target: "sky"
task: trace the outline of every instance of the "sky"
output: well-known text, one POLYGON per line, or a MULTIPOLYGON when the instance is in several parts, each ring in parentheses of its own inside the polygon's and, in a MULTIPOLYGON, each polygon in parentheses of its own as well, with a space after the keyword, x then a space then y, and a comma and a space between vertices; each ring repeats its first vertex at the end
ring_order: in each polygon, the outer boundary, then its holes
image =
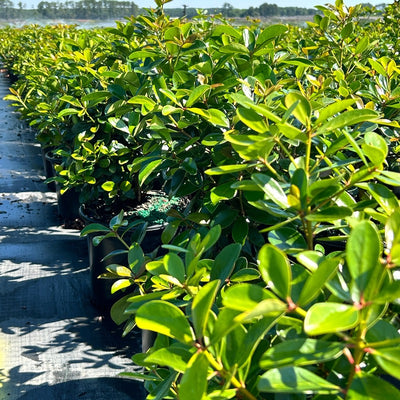
MULTIPOLYGON (((276 4, 280 7, 297 7, 312 8, 316 5, 322 5, 328 3, 334 3, 334 0, 329 1, 327 0, 275 0, 258 0, 249 2, 248 0, 173 0, 169 3, 165 5, 166 8, 181 8, 185 3, 188 7, 199 8, 215 8, 222 7, 224 3, 230 3, 234 8, 243 9, 248 9, 250 6, 257 7, 264 3, 276 4)), ((375 5, 385 3, 391 3, 391 0, 345 0, 344 3, 348 6, 352 6, 362 2, 369 3, 375 5)), ((132 0, 140 7, 147 7, 145 8, 155 7, 155 0, 132 0)), ((23 4, 25 4, 27 8, 35 7, 41 0, 21 0, 23 4)), ((17 4, 20 0, 14 0, 13 3, 17 4)), ((55 0, 47 0, 50 1, 57 1, 55 0)))

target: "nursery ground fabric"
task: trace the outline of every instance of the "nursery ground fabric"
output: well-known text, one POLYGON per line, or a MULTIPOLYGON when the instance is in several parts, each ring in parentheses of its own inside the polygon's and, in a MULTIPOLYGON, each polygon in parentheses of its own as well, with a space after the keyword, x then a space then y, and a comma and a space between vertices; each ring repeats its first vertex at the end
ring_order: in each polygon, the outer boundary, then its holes
POLYGON ((8 92, 9 82, 3 72, 0 77, 0 400, 39 399, 93 399, 122 400, 130 398, 140 399, 141 387, 138 383, 117 377, 120 372, 134 369, 129 358, 134 351, 136 337, 123 339, 111 324, 100 317, 90 302, 89 275, 86 243, 76 230, 63 229, 57 213, 56 194, 48 191, 44 183, 43 166, 39 146, 35 143, 33 131, 23 123, 3 99, 8 92))

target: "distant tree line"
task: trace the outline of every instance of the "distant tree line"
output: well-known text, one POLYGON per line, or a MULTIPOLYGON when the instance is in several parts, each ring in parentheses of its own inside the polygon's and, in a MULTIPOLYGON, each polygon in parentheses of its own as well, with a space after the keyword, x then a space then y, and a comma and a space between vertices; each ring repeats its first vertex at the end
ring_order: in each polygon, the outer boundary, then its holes
MULTIPOLYGON (((25 6, 21 1, 15 6, 11 0, 0 0, 0 19, 9 19, 35 17, 50 19, 56 18, 75 19, 93 19, 97 20, 116 19, 138 14, 144 11, 137 6, 133 1, 125 0, 84 0, 74 1, 70 0, 62 1, 48 1, 42 0, 38 5, 36 9, 31 10, 27 10, 25 6)), ((236 9, 231 4, 226 2, 219 8, 211 8, 204 10, 211 14, 221 14, 225 17, 231 18, 240 17, 267 17, 286 17, 315 15, 319 11, 315 8, 289 7, 280 7, 275 4, 264 3, 257 7, 251 7, 247 9, 236 9)), ((186 16, 190 18, 197 15, 197 9, 191 7, 183 6, 183 8, 165 8, 165 12, 172 17, 179 17, 186 16)), ((367 7, 373 7, 368 3, 362 4, 367 7)))

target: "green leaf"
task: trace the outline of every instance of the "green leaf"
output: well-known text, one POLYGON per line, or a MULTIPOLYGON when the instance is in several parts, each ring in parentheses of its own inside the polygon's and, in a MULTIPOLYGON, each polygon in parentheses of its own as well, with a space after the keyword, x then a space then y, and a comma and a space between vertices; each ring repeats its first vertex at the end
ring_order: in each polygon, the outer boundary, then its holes
POLYGON ((111 290, 111 294, 113 294, 117 292, 118 291, 130 286, 132 284, 129 279, 119 279, 112 284, 111 290))
POLYGON ((58 113, 57 117, 60 118, 61 118, 65 116, 78 114, 82 111, 72 108, 65 108, 58 113))
POLYGON ((278 24, 267 26, 265 29, 264 28, 257 38, 256 44, 258 49, 259 46, 266 44, 265 43, 277 38, 287 32, 288 28, 287 26, 279 24, 278 24))
POLYGON ((260 286, 246 283, 234 285, 228 288, 224 294, 222 299, 224 306, 230 309, 240 311, 248 311, 256 307, 261 301, 269 299, 275 299, 275 296, 270 292, 260 286))
POLYGON ((290 265, 285 253, 272 245, 266 244, 260 250, 258 255, 259 269, 264 282, 281 298, 285 300, 290 295, 291 273, 290 265))
POLYGON ((195 331, 198 338, 202 338, 204 336, 205 330, 208 320, 210 311, 214 301, 220 285, 220 281, 215 280, 209 282, 199 290, 194 299, 192 303, 192 318, 195 331))
POLYGON ((271 177, 267 175, 259 173, 256 173, 251 176, 252 180, 265 192, 269 199, 279 206, 284 209, 289 208, 289 205, 287 197, 279 183, 271 177))
POLYGON ((376 349, 372 349, 371 353, 377 362, 380 367, 389 374, 396 378, 396 379, 400 379, 400 349, 397 345, 396 347, 388 347, 376 349))
POLYGON ((340 33, 342 39, 346 39, 352 35, 354 29, 354 25, 353 22, 349 22, 343 27, 340 33))
POLYGON ((145 106, 147 110, 153 110, 156 105, 156 103, 150 98, 146 96, 140 95, 138 95, 133 97, 128 100, 128 103, 141 105, 145 106))
POLYGON ((364 374, 360 373, 355 376, 348 391, 346 396, 346 400, 361 400, 370 399, 377 400, 400 399, 400 391, 393 386, 389 383, 373 375, 369 374, 364 374))
POLYGON ((270 331, 273 326, 279 321, 280 316, 266 316, 261 319, 255 323, 250 326, 244 338, 241 343, 240 347, 237 352, 238 354, 237 363, 239 367, 251 361, 253 355, 256 350, 259 343, 263 340, 266 333, 270 331))
POLYGON ((235 242, 244 245, 249 231, 249 224, 244 217, 238 217, 236 221, 234 223, 232 229, 232 237, 235 242))
POLYGON ((285 100, 285 104, 288 109, 295 105, 295 107, 292 112, 292 113, 303 125, 308 126, 310 122, 311 112, 311 105, 309 101, 299 92, 291 92, 286 95, 285 100))
POLYGON ((205 171, 206 174, 211 175, 220 175, 239 172, 242 171, 247 170, 255 166, 257 164, 235 164, 233 165, 222 165, 218 167, 211 168, 205 171))
POLYGON ((145 165, 143 169, 140 170, 139 175, 139 184, 142 185, 143 185, 145 181, 159 166, 163 161, 162 159, 158 159, 153 161, 152 161, 145 165))
POLYGON ((354 282, 352 289, 352 294, 359 302, 368 286, 370 286, 378 283, 371 280, 374 274, 375 268, 380 268, 379 259, 381 254, 380 239, 379 234, 375 226, 370 221, 362 221, 355 226, 351 232, 346 245, 346 258, 349 270, 354 282))
POLYGON ((387 76, 387 72, 382 64, 376 60, 372 59, 373 58, 368 58, 368 60, 372 68, 379 74, 383 76, 387 76))
POLYGON ((134 275, 136 275, 140 272, 142 267, 143 267, 145 261, 144 254, 142 249, 138 243, 133 243, 130 247, 128 253, 128 259, 129 267, 134 275))
POLYGON ((213 204, 217 204, 222 200, 228 200, 234 197, 236 193, 236 190, 231 188, 231 186, 232 182, 227 182, 221 185, 215 186, 211 189, 210 195, 210 198, 213 204))
POLYGON ((327 281, 329 281, 338 268, 341 259, 330 258, 326 259, 319 263, 318 267, 307 279, 304 284, 297 302, 301 307, 308 304, 317 297, 327 281))
POLYGON ((181 342, 188 344, 192 344, 195 339, 189 323, 184 314, 179 308, 172 304, 159 300, 154 300, 144 304, 137 311, 136 318, 136 322, 139 328, 153 331, 174 338, 181 342))
POLYGON ((232 43, 228 45, 222 46, 219 49, 219 51, 224 54, 231 54, 235 55, 240 54, 248 54, 249 52, 248 48, 242 44, 236 42, 232 42, 232 43))
POLYGON ((296 230, 292 228, 286 227, 281 228, 272 230, 268 234, 268 238, 269 242, 281 250, 293 252, 307 249, 307 244, 302 234, 296 230))
POLYGON ((389 185, 397 187, 400 187, 400 173, 392 171, 382 170, 384 171, 380 171, 380 175, 377 176, 377 179, 383 183, 389 185))
POLYGON ((88 225, 81 230, 80 236, 85 236, 91 233, 104 232, 108 232, 111 230, 107 227, 99 223, 93 223, 89 225, 88 225))
POLYGON ((171 345, 173 346, 158 349, 148 355, 145 359, 146 363, 154 364, 171 368, 178 372, 184 373, 186 370, 188 361, 189 361, 192 355, 188 350, 178 345, 171 345))
POLYGON ((375 165, 381 165, 385 160, 387 156, 388 152, 388 147, 386 142, 384 138, 380 135, 374 132, 367 132, 365 135, 365 141, 362 145, 362 148, 365 154, 371 161, 375 165))
POLYGON ((325 133, 330 131, 348 126, 352 126, 363 122, 376 120, 379 118, 379 114, 373 110, 365 109, 354 109, 356 110, 346 111, 325 123, 318 129, 317 134, 325 133))
POLYGON ((188 363, 187 368, 181 380, 178 391, 178 395, 180 400, 202 400, 207 388, 207 382, 208 370, 209 362, 205 353, 206 352, 199 352, 194 354, 188 363))
POLYGON ((237 108, 237 114, 240 120, 251 129, 259 133, 264 133, 269 131, 269 127, 265 120, 262 116, 252 109, 241 107, 237 108))
POLYGON ((324 122, 329 118, 337 114, 346 109, 355 103, 356 99, 346 99, 344 100, 337 101, 335 102, 330 104, 324 108, 319 110, 318 111, 319 116, 315 122, 315 125, 317 125, 324 122))
POLYGON ((105 182, 101 185, 101 186, 103 190, 107 192, 112 192, 110 191, 114 190, 115 184, 115 182, 111 181, 107 181, 105 182))
POLYGON ((210 90, 210 85, 200 85, 191 91, 190 95, 186 103, 186 107, 191 107, 201 98, 202 98, 205 93, 210 90))
POLYGON ((223 285, 228 277, 230 276, 234 268, 236 261, 239 256, 241 249, 241 245, 237 243, 232 243, 222 249, 222 250, 215 258, 214 262, 213 267, 210 274, 210 280, 220 280, 221 285, 223 285))
POLYGON ((260 377, 258 384, 258 390, 262 392, 281 393, 307 393, 314 392, 322 394, 326 394, 335 393, 340 391, 341 388, 327 381, 315 374, 301 367, 283 367, 269 370, 260 377))
POLYGON ((287 304, 278 299, 272 298, 273 299, 268 299, 260 301, 253 309, 245 311, 236 317, 234 321, 238 321, 244 323, 256 320, 259 320, 260 317, 271 317, 276 318, 280 316, 287 311, 287 304))
POLYGON ((266 369, 277 368, 285 366, 301 366, 321 363, 336 359, 341 356, 345 347, 342 343, 324 341, 322 340, 301 338, 299 339, 287 340, 272 347, 263 354, 260 360, 260 364, 261 368, 266 369))
POLYGON ((319 222, 334 222, 338 220, 343 219, 352 215, 352 211, 350 208, 338 206, 332 206, 322 209, 318 209, 310 214, 307 215, 306 218, 308 221, 319 222))
POLYGON ((215 225, 215 226, 211 228, 204 238, 202 239, 201 244, 201 248, 202 248, 204 252, 210 249, 218 240, 221 234, 221 226, 219 225, 215 225))
POLYGON ((327 303, 318 303, 313 305, 307 312, 304 322, 304 329, 307 334, 311 336, 344 331, 353 328, 359 323, 359 311, 354 306, 338 303, 329 302, 327 303))
POLYGON ((177 279, 180 283, 184 283, 185 279, 185 268, 184 264, 182 260, 177 254, 173 253, 168 253, 170 254, 165 255, 163 259, 164 266, 166 271, 167 271, 167 274, 177 279))
POLYGON ((230 279, 231 282, 245 282, 250 281, 257 280, 260 278, 260 274, 256 269, 250 268, 243 268, 232 275, 230 279))
POLYGON ((229 127, 229 121, 225 114, 221 111, 217 109, 205 109, 195 108, 191 107, 193 108, 187 108, 187 111, 189 111, 199 115, 212 124, 217 126, 228 127, 229 127))
POLYGON ((380 184, 374 183, 369 183, 366 187, 367 190, 388 215, 391 215, 399 206, 399 202, 397 196, 386 186, 380 184))

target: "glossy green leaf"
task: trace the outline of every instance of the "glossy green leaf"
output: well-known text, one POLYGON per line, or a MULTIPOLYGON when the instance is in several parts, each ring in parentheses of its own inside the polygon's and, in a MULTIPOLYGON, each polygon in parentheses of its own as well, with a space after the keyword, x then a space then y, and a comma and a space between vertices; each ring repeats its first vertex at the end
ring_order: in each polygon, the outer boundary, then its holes
POLYGON ((397 379, 400 379, 400 349, 397 345, 396 347, 387 347, 383 348, 373 349, 372 354, 378 364, 383 370, 397 379))
POLYGON ((194 354, 188 363, 187 368, 181 380, 178 391, 179 399, 182 400, 202 400, 203 396, 206 391, 207 387, 207 381, 208 369, 209 363, 206 354, 203 352, 199 352, 194 354))
POLYGON ((212 124, 217 126, 228 127, 229 127, 229 121, 225 114, 220 110, 216 109, 207 109, 195 108, 191 107, 193 108, 187 108, 187 111, 197 114, 201 116, 212 124))
POLYGON ((139 328, 153 331, 174 338, 183 343, 192 344, 195 339, 189 323, 184 314, 178 307, 170 303, 159 300, 154 300, 144 304, 137 310, 136 317, 136 322, 139 328))
POLYGON ((202 240, 201 243, 201 248, 202 248, 204 252, 210 249, 218 240, 221 234, 222 229, 220 225, 217 225, 213 226, 202 240))
POLYGON ((210 86, 208 85, 200 85, 191 91, 190 95, 186 103, 186 107, 192 107, 198 100, 202 98, 205 93, 210 90, 210 86))
POLYGON ((332 119, 324 123, 318 131, 318 133, 322 133, 345 127, 350 126, 356 125, 363 122, 376 120, 379 118, 379 114, 373 110, 365 109, 355 109, 350 111, 346 111, 332 119))
POLYGON ((241 107, 237 108, 237 114, 240 120, 251 129, 259 133, 264 133, 269 131, 269 127, 265 120, 263 116, 262 116, 252 109, 241 107))
POLYGON ((324 108, 318 110, 318 117, 315 123, 317 125, 324 122, 329 118, 335 115, 348 108, 355 103, 356 99, 347 99, 343 100, 340 100, 330 104, 324 108))
POLYGON ((106 191, 106 192, 110 192, 114 189, 115 185, 115 182, 111 181, 107 181, 105 182, 101 185, 102 189, 106 191))
POLYGON ((271 317, 276 318, 280 316, 287 311, 287 304, 280 300, 274 298, 268 299, 260 301, 255 307, 250 310, 245 311, 236 317, 235 320, 244 323, 252 321, 257 320, 261 317, 271 317))
POLYGON ((163 160, 162 159, 158 159, 153 161, 152 161, 147 164, 140 170, 139 175, 139 185, 143 185, 146 179, 159 167, 163 160))
POLYGON ((232 229, 232 237, 235 242, 244 245, 248 234, 249 228, 249 224, 244 217, 239 217, 234 223, 232 229))
POLYGON ((366 187, 367 190, 388 215, 390 215, 399 207, 399 203, 398 199, 394 193, 388 187, 381 184, 373 183, 369 183, 366 187))
POLYGON ((350 386, 347 393, 346 400, 363 400, 370 399, 377 400, 400 399, 400 391, 393 386, 389 383, 382 379, 370 374, 363 374, 361 373, 356 375, 350 386))
POLYGON ((302 234, 298 231, 292 228, 286 227, 281 228, 272 230, 268 234, 268 238, 269 242, 281 250, 285 251, 294 252, 307 249, 307 244, 302 234))
POLYGON ((221 284, 224 284, 226 279, 230 276, 234 268, 236 261, 239 256, 241 249, 241 245, 237 243, 232 243, 222 249, 222 251, 218 253, 215 259, 210 275, 210 280, 220 280, 221 284))
POLYGON ((348 22, 342 29, 340 33, 342 39, 346 39, 350 37, 353 32, 354 28, 354 26, 353 22, 348 22))
POLYGON ((287 32, 288 28, 287 26, 279 24, 278 24, 268 26, 264 29, 263 29, 257 38, 256 43, 257 46, 260 46, 272 40, 277 38, 287 32))
POLYGON ((377 174, 377 179, 383 183, 389 185, 397 187, 400 187, 400 173, 392 171, 382 170, 378 176, 377 174))
POLYGON ((257 386, 260 392, 281 393, 308 393, 312 392, 324 394, 335 393, 340 391, 340 387, 333 384, 320 377, 312 372, 300 367, 283 367, 269 370, 261 376, 257 386))
POLYGON ((305 216, 308 221, 319 222, 333 222, 351 216, 353 212, 350 208, 338 206, 332 206, 322 209, 318 209, 305 216))
MULTIPOLYGON (((379 259, 381 254, 380 239, 379 234, 375 226, 370 221, 362 221, 354 227, 349 236, 346 247, 346 258, 349 270, 354 282, 352 289, 353 296, 358 300, 360 300, 365 290, 373 284, 371 280, 374 275, 375 268, 380 268, 379 259)), ((378 282, 374 282, 376 285, 378 282)))
POLYGON ((301 291, 300 296, 297 302, 299 306, 303 306, 308 304, 317 297, 327 281, 329 281, 338 268, 340 260, 333 258, 328 258, 330 259, 325 259, 319 264, 317 269, 309 276, 305 282, 301 291))
POLYGON ((167 274, 177 279, 180 283, 184 283, 185 279, 185 268, 184 264, 182 260, 177 254, 173 253, 168 253, 170 254, 165 255, 163 259, 164 266, 166 271, 167 271, 167 274))
POLYGON ((211 333, 211 343, 215 344, 219 342, 223 338, 241 322, 236 320, 236 318, 241 312, 241 310, 236 310, 228 307, 224 307, 219 309, 219 313, 215 322, 214 323, 213 329, 211 333))
POLYGON ((275 180, 268 175, 259 173, 256 173, 251 176, 252 180, 265 192, 269 199, 279 206, 285 209, 289 207, 288 201, 287 197, 280 184, 275 180))
POLYGON ((128 261, 129 267, 134 275, 138 274, 140 272, 143 267, 145 260, 143 251, 138 243, 133 243, 130 247, 128 253, 128 261))
POLYGON ((387 157, 388 151, 388 146, 384 138, 380 135, 374 132, 366 132, 364 140, 364 144, 362 144, 362 148, 364 152, 367 156, 375 165, 379 165, 383 163, 387 157))
POLYGON ((138 95, 133 97, 128 100, 128 103, 135 104, 143 105, 149 110, 153 110, 156 105, 156 103, 150 98, 146 96, 138 95))
POLYGON ((212 188, 210 194, 210 198, 213 204, 217 204, 222 200, 228 200, 234 197, 236 192, 236 190, 231 188, 231 182, 228 182, 221 185, 216 186, 212 188))
POLYGON ((285 105, 289 108, 295 105, 295 107, 292 113, 303 125, 308 126, 310 122, 311 112, 311 105, 309 101, 299 92, 291 92, 286 95, 285 100, 285 105))
POLYGON ((261 287, 257 285, 248 284, 248 283, 234 285, 228 288, 225 292, 222 300, 225 307, 235 310, 240 311, 247 311, 252 309, 258 305, 262 300, 272 299, 276 298, 272 293, 261 287))
POLYGON ((342 354, 345 346, 341 343, 314 339, 299 338, 299 339, 288 340, 275 345, 266 351, 262 356, 260 360, 260 364, 261 368, 266 369, 277 368, 285 366, 299 366, 316 364, 336 359, 342 354))
POLYGON ((242 54, 248 54, 249 52, 248 48, 245 46, 241 44, 236 42, 231 42, 233 43, 223 46, 222 45, 219 49, 220 52, 226 54, 235 54, 233 55, 242 54))
POLYGON ((81 236, 85 236, 91 233, 105 232, 109 232, 110 230, 110 228, 106 227, 106 226, 99 223, 93 223, 89 225, 88 225, 82 229, 81 233, 80 234, 81 236))
POLYGON ((388 219, 385 226, 385 234, 386 246, 389 251, 394 247, 400 245, 400 208, 397 208, 391 215, 388 219))
POLYGON ((340 332, 348 330, 355 327, 359 321, 359 311, 354 306, 338 303, 329 302, 327 303, 316 303, 308 310, 304 322, 304 330, 309 335, 320 335, 328 333, 340 332))
POLYGON ((120 290, 124 289, 127 287, 131 286, 132 283, 131 283, 129 279, 120 279, 113 282, 111 289, 111 294, 113 294, 120 290))
POLYGON ((260 250, 258 255, 259 269, 263 280, 277 295, 286 300, 286 298, 290 295, 291 273, 290 265, 285 253, 272 245, 266 244, 260 250))
POLYGON ((192 355, 188 350, 182 347, 175 345, 172 346, 158 349, 151 353, 145 358, 145 362, 147 363, 159 365, 171 368, 178 372, 184 373, 187 367, 187 363, 188 363, 192 355))
POLYGON ((217 280, 209 282, 201 288, 194 298, 192 305, 192 318, 195 332, 198 338, 203 338, 208 321, 211 308, 213 304, 219 288, 221 282, 217 280))
POLYGON ((234 173, 250 169, 256 164, 235 164, 233 165, 222 165, 218 167, 211 168, 205 171, 206 174, 211 175, 221 175, 225 174, 234 173))

